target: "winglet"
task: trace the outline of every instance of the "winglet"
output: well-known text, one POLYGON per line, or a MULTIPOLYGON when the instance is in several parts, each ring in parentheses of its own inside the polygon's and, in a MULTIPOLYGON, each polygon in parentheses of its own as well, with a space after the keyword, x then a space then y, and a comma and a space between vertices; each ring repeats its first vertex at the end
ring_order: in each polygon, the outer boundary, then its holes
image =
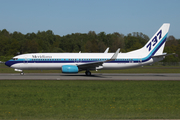
POLYGON ((108 53, 109 49, 109 46, 104 52, 104 53, 108 53))
POLYGON ((111 59, 105 61, 103 62, 107 62, 112 61, 116 59, 120 50, 120 48, 117 49, 117 50, 111 58, 111 59))
POLYGON ((115 60, 117 57, 120 50, 120 48, 117 49, 117 50, 111 58, 110 60, 115 60))

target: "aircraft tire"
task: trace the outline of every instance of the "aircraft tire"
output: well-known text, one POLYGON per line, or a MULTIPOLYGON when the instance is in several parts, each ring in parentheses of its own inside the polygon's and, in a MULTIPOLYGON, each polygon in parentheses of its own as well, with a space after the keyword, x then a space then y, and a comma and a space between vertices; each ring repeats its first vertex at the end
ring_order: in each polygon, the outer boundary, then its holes
POLYGON ((91 72, 89 71, 87 71, 85 72, 86 76, 91 76, 91 72))
POLYGON ((19 74, 23 76, 25 74, 22 72, 19 74))

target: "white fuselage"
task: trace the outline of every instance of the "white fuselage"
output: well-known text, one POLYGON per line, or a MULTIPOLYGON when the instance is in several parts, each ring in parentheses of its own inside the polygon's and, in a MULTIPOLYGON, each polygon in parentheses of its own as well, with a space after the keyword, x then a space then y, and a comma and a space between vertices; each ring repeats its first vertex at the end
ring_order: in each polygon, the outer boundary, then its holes
MULTIPOLYGON (((33 53, 29 54, 25 54, 13 57, 17 59, 13 61, 17 63, 11 65, 12 68, 24 70, 34 70, 39 69, 41 70, 50 69, 54 70, 59 69, 64 65, 76 65, 88 63, 92 62, 103 61, 110 59, 113 54, 114 53, 33 53)), ((103 63, 102 67, 98 67, 95 69, 122 69, 135 67, 140 66, 147 64, 150 64, 157 61, 162 60, 162 58, 156 59, 149 58, 151 59, 146 58, 144 58, 148 56, 136 56, 132 54, 124 53, 119 53, 116 60, 104 63, 103 63)))

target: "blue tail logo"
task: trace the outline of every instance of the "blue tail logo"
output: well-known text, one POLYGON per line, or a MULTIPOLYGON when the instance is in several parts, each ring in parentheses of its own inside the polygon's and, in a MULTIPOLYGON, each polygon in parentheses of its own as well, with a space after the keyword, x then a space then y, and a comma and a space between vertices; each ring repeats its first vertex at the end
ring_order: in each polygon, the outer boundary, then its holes
POLYGON ((160 30, 157 34, 152 40, 153 41, 150 41, 148 45, 145 47, 149 49, 149 51, 151 51, 151 47, 156 45, 159 39, 160 40, 162 36, 162 30, 160 30))

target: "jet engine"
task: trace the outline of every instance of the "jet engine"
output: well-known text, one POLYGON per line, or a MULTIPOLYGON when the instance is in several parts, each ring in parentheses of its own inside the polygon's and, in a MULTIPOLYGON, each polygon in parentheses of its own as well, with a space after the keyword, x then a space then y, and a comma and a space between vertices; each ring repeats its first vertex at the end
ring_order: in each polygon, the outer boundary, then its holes
POLYGON ((78 73, 79 70, 77 66, 73 65, 63 65, 62 68, 62 73, 78 73))

